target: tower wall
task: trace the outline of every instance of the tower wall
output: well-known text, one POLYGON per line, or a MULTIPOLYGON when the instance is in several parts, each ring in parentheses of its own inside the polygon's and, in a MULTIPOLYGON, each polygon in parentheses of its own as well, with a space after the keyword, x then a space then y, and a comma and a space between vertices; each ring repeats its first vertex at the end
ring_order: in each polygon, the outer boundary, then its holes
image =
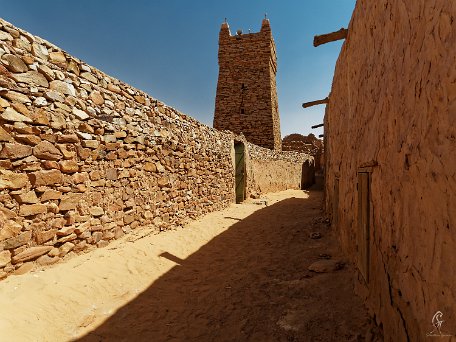
POLYGON ((276 74, 277 66, 275 45, 268 20, 264 18, 260 32, 232 36, 227 23, 223 23, 219 35, 219 74, 216 97, 214 121, 214 128, 221 130, 230 130, 236 133, 243 133, 247 140, 257 145, 276 150, 281 150, 281 143, 280 124, 276 86, 276 74))

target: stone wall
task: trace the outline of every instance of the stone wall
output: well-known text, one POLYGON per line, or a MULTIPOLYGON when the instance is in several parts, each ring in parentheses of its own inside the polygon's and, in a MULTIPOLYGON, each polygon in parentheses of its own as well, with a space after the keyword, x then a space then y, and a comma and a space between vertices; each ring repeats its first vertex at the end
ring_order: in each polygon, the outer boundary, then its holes
POLYGON ((282 151, 294 151, 302 153, 308 154, 314 157, 315 163, 315 169, 319 171, 322 167, 324 158, 323 159, 324 149, 323 140, 319 139, 312 133, 307 136, 304 136, 300 134, 294 133, 284 137, 282 140, 282 151))
POLYGON ((243 133, 248 141, 270 149, 281 150, 281 141, 280 124, 276 86, 276 71, 277 67, 275 46, 268 19, 263 19, 261 31, 257 33, 251 33, 232 36, 227 23, 222 24, 219 36, 219 73, 215 105, 214 127, 221 130, 229 130, 237 134, 243 133))
POLYGON ((456 1, 381 0, 377 1, 358 0, 349 28, 349 33, 338 60, 325 119, 326 177, 326 206, 340 235, 342 245, 352 260, 360 267, 360 251, 363 241, 358 224, 358 217, 357 173, 362 170, 370 172, 370 243, 369 277, 366 283, 360 274, 356 287, 383 326, 386 341, 422 341, 433 328, 431 318, 439 309, 443 314, 442 331, 456 336, 456 284, 455 280, 456 260, 456 158, 456 32, 453 22, 456 16, 456 1))
POLYGON ((310 155, 294 152, 279 152, 254 145, 249 143, 247 146, 248 153, 247 166, 248 177, 247 178, 247 193, 253 195, 262 193, 279 191, 285 189, 300 189, 307 187, 308 183, 312 181, 312 174, 308 173, 314 169, 314 159, 310 155))
MULTIPOLYGON (((99 71, 48 42, 0 20, 0 279, 13 272, 19 274, 30 270, 34 264, 45 265, 55 263, 66 255, 92 248, 106 246, 110 240, 118 238, 134 229, 148 225, 163 230, 178 226, 205 213, 223 208, 234 202, 234 172, 233 159, 235 134, 221 132, 206 126, 136 89, 99 71)), ((251 188, 267 191, 268 186, 254 187, 262 180, 256 176, 255 180, 250 180, 251 188)), ((263 157, 254 155, 255 161, 263 157)), ((270 169, 275 168, 271 159, 270 169)))

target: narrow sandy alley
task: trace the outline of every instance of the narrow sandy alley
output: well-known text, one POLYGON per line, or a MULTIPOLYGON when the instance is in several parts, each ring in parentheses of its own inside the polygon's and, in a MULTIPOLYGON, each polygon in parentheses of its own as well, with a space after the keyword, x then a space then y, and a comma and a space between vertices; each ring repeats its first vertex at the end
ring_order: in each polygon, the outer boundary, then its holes
POLYGON ((20 276, 12 276, 0 283, 0 341, 295 341, 359 341, 369 329, 368 317, 361 301, 352 292, 352 271, 348 265, 339 270, 325 273, 318 273, 307 270, 310 264, 325 258, 341 260, 335 241, 328 226, 320 215, 321 193, 289 190, 267 195, 267 205, 250 202, 210 214, 180 230, 170 231, 156 235, 143 230, 111 243, 108 247, 75 257, 47 269, 20 276), (311 237, 311 233, 320 233, 322 237, 316 239, 311 237))

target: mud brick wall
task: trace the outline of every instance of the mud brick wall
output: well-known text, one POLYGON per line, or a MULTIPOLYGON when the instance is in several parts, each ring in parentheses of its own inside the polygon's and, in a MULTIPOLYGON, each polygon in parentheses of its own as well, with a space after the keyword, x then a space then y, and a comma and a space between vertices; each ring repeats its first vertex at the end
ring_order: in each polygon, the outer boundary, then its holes
POLYGON ((357 288, 384 329, 386 341, 425 341, 427 333, 432 331, 431 319, 438 310, 443 313, 442 331, 456 336, 456 178, 456 32, 455 28, 456 2, 441 0, 434 1, 394 0, 371 1, 358 0, 349 28, 349 33, 338 60, 325 119, 325 131, 327 159, 326 172, 327 208, 341 237, 342 244, 354 263, 359 265, 359 249, 363 243, 358 225, 357 173, 364 165, 371 169, 370 200, 370 260, 368 264, 370 274, 367 284, 360 275, 357 288))
POLYGON ((276 78, 277 66, 275 45, 272 35, 269 20, 264 18, 260 32, 232 36, 227 22, 222 24, 219 36, 219 72, 215 105, 214 127, 221 130, 229 130, 237 134, 243 133, 248 141, 257 145, 271 149, 281 150, 281 139, 277 92, 276 87, 276 78))
MULTIPOLYGON (((238 137, 231 133, 224 133, 208 127, 134 88, 101 72, 46 41, 0 20, 0 280, 13 272, 18 274, 28 271, 35 265, 54 264, 66 255, 97 247, 105 247, 111 240, 144 226, 150 226, 163 230, 178 226, 203 214, 223 208, 234 202, 234 139, 238 137)), ((260 180, 256 178, 251 184, 252 189, 260 180)))

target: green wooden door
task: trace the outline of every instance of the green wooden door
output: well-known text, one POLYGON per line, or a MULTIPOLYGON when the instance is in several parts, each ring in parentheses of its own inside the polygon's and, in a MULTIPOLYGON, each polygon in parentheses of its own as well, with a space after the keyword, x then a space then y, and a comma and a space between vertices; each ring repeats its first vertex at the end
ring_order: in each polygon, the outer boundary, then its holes
POLYGON ((236 203, 241 203, 245 198, 245 162, 244 143, 235 143, 235 183, 236 203))

